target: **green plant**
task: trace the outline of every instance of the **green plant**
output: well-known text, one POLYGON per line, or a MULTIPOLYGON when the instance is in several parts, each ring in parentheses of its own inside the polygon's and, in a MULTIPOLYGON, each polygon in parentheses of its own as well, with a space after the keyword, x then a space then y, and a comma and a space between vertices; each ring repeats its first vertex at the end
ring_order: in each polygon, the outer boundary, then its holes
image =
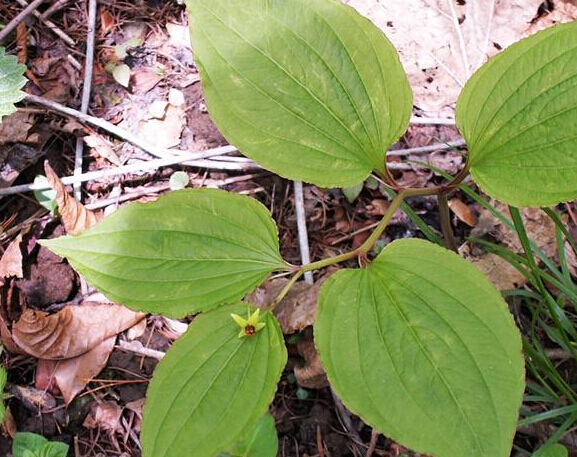
POLYGON ((6 56, 4 47, 0 47, 0 123, 3 116, 6 116, 16 111, 14 104, 24 98, 24 94, 20 89, 26 84, 26 80, 23 76, 25 69, 24 65, 19 64, 15 56, 6 56))
POLYGON ((14 457, 67 457, 69 446, 64 443, 54 441, 50 441, 43 437, 43 436, 27 432, 18 432, 13 440, 12 453, 14 457))
MULTIPOLYGON (((454 245, 447 208, 447 194, 458 188, 469 171, 482 190, 510 205, 551 205, 577 197, 577 129, 573 120, 577 106, 577 24, 558 25, 517 43, 488 62, 469 80, 457 102, 457 123, 469 146, 468 162, 463 171, 443 185, 430 188, 401 188, 387 171, 385 151, 406 130, 412 106, 410 88, 394 47, 376 27, 349 7, 333 0, 188 0, 195 56, 211 115, 227 139, 265 167, 285 177, 328 187, 351 187, 376 174, 394 198, 378 227, 360 248, 304 266, 289 265, 280 257, 277 230, 265 207, 250 198, 209 189, 179 190, 152 203, 128 205, 83 234, 42 242, 66 258, 88 281, 110 298, 138 310, 178 317, 199 313, 184 336, 176 342, 159 365, 148 391, 142 430, 144 457, 178 457, 185 449, 190 457, 210 457, 236 448, 257 434, 288 356, 273 310, 303 273, 357 258, 362 268, 340 270, 321 288, 314 340, 332 386, 348 408, 380 432, 417 451, 441 457, 505 457, 510 452, 525 384, 521 336, 499 292, 471 265, 447 249, 422 240, 395 240, 371 261, 370 252, 398 208, 411 211, 404 200, 417 196, 437 195, 446 245, 454 245), (288 284, 260 315, 241 299, 274 272, 294 273, 288 284)), ((527 270, 541 291, 542 281, 531 253, 526 256, 527 270)), ((510 208, 527 254, 531 248, 514 207, 510 208)), ((428 238, 440 243, 437 235, 420 222, 428 238)))

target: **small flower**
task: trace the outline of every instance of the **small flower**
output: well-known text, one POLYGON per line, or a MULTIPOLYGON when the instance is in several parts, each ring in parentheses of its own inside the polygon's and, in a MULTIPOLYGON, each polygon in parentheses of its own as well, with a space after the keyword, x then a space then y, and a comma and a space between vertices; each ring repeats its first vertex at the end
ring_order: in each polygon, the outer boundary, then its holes
POLYGON ((233 313, 231 316, 241 329, 238 335, 239 338, 248 337, 246 336, 252 337, 266 325, 264 322, 259 322, 260 309, 256 309, 252 315, 250 313, 250 309, 247 310, 247 320, 238 315, 233 313))

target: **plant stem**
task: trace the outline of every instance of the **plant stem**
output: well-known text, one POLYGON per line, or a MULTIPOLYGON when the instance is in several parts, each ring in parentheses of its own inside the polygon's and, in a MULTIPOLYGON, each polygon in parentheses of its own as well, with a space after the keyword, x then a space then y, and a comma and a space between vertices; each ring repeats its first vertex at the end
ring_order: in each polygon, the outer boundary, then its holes
POLYGON ((439 210, 439 216, 441 227, 445 241, 447 247, 455 252, 458 252, 456 240, 455 239, 453 230, 451 225, 450 214, 448 203, 447 194, 446 192, 442 192, 437 195, 439 210))

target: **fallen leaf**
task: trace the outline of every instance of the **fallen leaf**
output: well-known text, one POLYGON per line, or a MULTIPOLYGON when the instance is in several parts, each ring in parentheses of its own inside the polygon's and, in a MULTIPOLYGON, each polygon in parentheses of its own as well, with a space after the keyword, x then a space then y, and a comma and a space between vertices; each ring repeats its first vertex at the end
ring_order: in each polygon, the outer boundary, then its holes
POLYGON ((168 104, 164 117, 161 119, 142 120, 139 125, 139 132, 141 137, 147 141, 161 148, 168 148, 180 145, 182 132, 186 123, 186 114, 183 106, 175 106, 168 104))
POLYGON ((168 102, 163 100, 155 100, 150 106, 148 112, 151 118, 161 119, 165 116, 166 110, 168 106, 168 102))
POLYGON ((34 115, 20 111, 17 111, 11 115, 3 118, 0 124, 0 146, 9 143, 24 143, 28 139, 30 131, 34 125, 34 115))
POLYGON ((169 37, 169 44, 175 47, 183 47, 191 49, 191 39, 190 34, 189 27, 185 25, 176 24, 172 23, 167 23, 166 26, 169 37))
POLYGON ((552 26, 558 23, 570 22, 577 19, 577 2, 574 0, 556 0, 553 2, 554 6, 551 11, 538 20, 531 24, 530 31, 533 33, 552 26))
POLYGON ((390 39, 398 51, 414 93, 414 104, 431 115, 441 115, 456 102, 462 85, 467 79, 468 75, 490 57, 528 34, 531 21, 535 16, 542 0, 509 0, 456 2, 452 0, 414 0, 410 1, 366 0, 346 0, 344 1, 374 22, 390 39), (455 24, 460 22, 459 26, 465 53, 461 47, 461 40, 455 24), (455 20, 450 8, 455 9, 455 20))
POLYGON ((317 351, 314 345, 312 333, 310 328, 303 332, 303 337, 298 341, 297 346, 298 352, 305 360, 305 365, 301 367, 295 365, 294 372, 297 381, 300 386, 311 389, 318 389, 327 387, 329 384, 325 371, 321 364, 317 351))
POLYGON ((19 234, 8 246, 6 250, 0 259, 0 285, 4 283, 4 278, 12 277, 23 278, 22 263, 22 254, 20 246, 22 242, 22 234, 19 234))
POLYGON ((136 339, 142 336, 144 333, 147 327, 147 323, 146 319, 143 319, 131 327, 126 331, 126 337, 128 341, 131 341, 136 339))
POLYGON ((112 145, 101 136, 96 134, 94 134, 83 137, 83 140, 88 147, 89 147, 99 156, 106 159, 113 164, 119 166, 123 164, 114 150, 113 151, 112 145))
POLYGON ((56 407, 57 403, 53 396, 44 391, 32 387, 15 385, 13 384, 9 389, 10 394, 19 399, 26 408, 34 412, 49 410, 56 407))
POLYGON ((87 352, 79 356, 59 361, 54 373, 54 378, 58 386, 67 405, 78 395, 95 376, 99 374, 106 365, 110 355, 113 351, 116 340, 116 334, 95 346, 87 352))
POLYGON ((467 259, 484 274, 493 284, 498 290, 511 290, 523 286, 528 281, 522 273, 521 273, 507 261, 495 254, 491 253, 485 253, 479 257, 467 259))
POLYGON ((132 73, 132 91, 135 93, 144 93, 148 92, 154 88, 161 80, 162 82, 163 77, 153 72, 145 70, 138 70, 132 73))
POLYGON ((64 185, 46 160, 45 165, 45 170, 46 176, 50 184, 57 194, 56 199, 61 219, 65 229, 68 234, 78 234, 96 224, 98 220, 96 214, 88 210, 68 193, 64 185))
POLYGON ((112 75, 116 82, 122 86, 126 88, 128 87, 130 83, 131 71, 130 67, 126 64, 122 64, 114 67, 112 71, 112 75))
POLYGON ((457 198, 452 198, 454 199, 449 200, 448 205, 451 210, 457 217, 460 220, 471 227, 476 227, 477 219, 470 207, 466 204, 457 198))
POLYGON ((17 429, 16 423, 9 407, 6 407, 4 415, 4 419, 1 425, 2 430, 9 436, 13 439, 16 435, 17 429))
POLYGON ((84 427, 90 429, 101 429, 113 432, 116 431, 120 424, 120 418, 122 413, 122 409, 116 402, 100 402, 93 405, 89 414, 86 418, 83 424, 84 427))
MULTIPOLYGON (((300 331, 306 327, 312 325, 315 319, 317 306, 317 298, 319 290, 327 276, 315 282, 314 286, 301 281, 297 282, 279 304, 274 311, 284 334, 291 334, 300 331)), ((245 300, 259 307, 263 307, 272 302, 289 280, 285 278, 278 278, 267 282, 255 291, 247 296, 245 300)))
POLYGON ((47 392, 54 396, 59 396, 63 394, 58 387, 55 380, 54 375, 59 362, 58 361, 43 359, 38 359, 35 372, 35 388, 42 391, 47 392))
POLYGON ((21 317, 13 326, 13 339, 21 348, 34 357, 54 360, 74 357, 84 354, 105 340, 129 328, 145 317, 144 314, 135 312, 123 306, 93 303, 85 303, 80 306, 67 306, 55 314, 49 314, 45 312, 28 309, 24 311, 21 317))

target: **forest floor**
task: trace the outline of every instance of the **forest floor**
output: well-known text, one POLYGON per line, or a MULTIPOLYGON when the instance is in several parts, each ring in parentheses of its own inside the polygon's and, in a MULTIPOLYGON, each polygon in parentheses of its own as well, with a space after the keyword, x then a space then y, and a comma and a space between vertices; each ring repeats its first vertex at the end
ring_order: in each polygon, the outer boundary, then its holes
MULTIPOLYGON (((34 182, 37 175, 45 175, 45 160, 60 178, 74 175, 77 140, 85 152, 82 169, 95 175, 82 186, 81 201, 99 217, 113 213, 119 206, 132 201, 149 201, 170 190, 170 177, 177 171, 185 171, 191 187, 213 187, 252 196, 269 208, 279 228, 281 253, 289 263, 301 263, 293 183, 264 170, 238 153, 228 151, 194 165, 175 164, 136 172, 121 168, 157 159, 125 139, 74 116, 61 115, 53 103, 80 109, 86 45, 89 34, 87 2, 47 0, 37 10, 41 18, 31 15, 3 45, 27 66, 27 93, 50 101, 42 105, 26 103, 0 126, 0 196, 0 336, 4 349, 0 360, 8 372, 8 415, 0 433, 0 456, 9 456, 15 431, 29 431, 69 444, 75 457, 141 456, 139 429, 147 385, 159 359, 186 328, 188 321, 126 313, 112 323, 106 298, 92 290, 66 262, 36 244, 36 239, 63 235, 63 226, 30 192, 10 188, 34 182), (35 346, 33 339, 67 338, 87 326, 85 346, 90 348, 89 354, 65 353, 61 362, 50 361, 49 349, 35 346), (94 306, 89 321, 73 308, 94 306), (23 327, 33 336, 24 337, 23 327)), ((204 151, 228 145, 209 117, 189 39, 185 8, 171 0, 98 1, 95 34, 95 61, 88 113, 160 148, 177 148, 183 151, 204 151)), ((284 303, 289 359, 271 410, 279 433, 279 455, 288 457, 401 456, 412 453, 376 432, 346 409, 330 389, 315 353, 310 328, 318 289, 327 271, 314 276, 315 285, 300 284, 284 303)), ((388 162, 397 182, 416 187, 442 183, 442 177, 414 162, 422 160, 453 175, 464 165, 464 148, 447 146, 462 139, 454 124, 433 121, 454 116, 455 83, 429 55, 442 59, 449 68, 456 64, 454 30, 439 19, 437 1, 425 2, 418 7, 426 11, 437 34, 434 50, 422 50, 403 38, 403 25, 395 19, 391 38, 400 51, 409 76, 415 90, 415 115, 433 122, 415 122, 389 155, 388 162)), ((360 246, 391 203, 384 187, 373 179, 357 190, 327 189, 304 185, 304 212, 312 262, 360 246)), ((485 237, 515 252, 520 249, 514 235, 468 196, 456 192, 451 198, 452 220, 461 254, 477 265, 502 291, 527 287, 525 278, 502 259, 467 241, 467 237, 485 237)), ((577 9, 571 1, 511 2, 495 10, 491 40, 494 52, 525 35, 554 22, 577 19, 577 9), (522 17, 509 18, 516 6, 522 5, 522 17)), ((534 241, 555 261, 557 253, 555 226, 537 210, 524 213, 534 241)), ((541 422, 538 427, 523 427, 516 436, 516 456, 537 448, 556 430, 553 423, 541 422)), ((424 236, 404 213, 398 211, 376 248, 398 238, 424 236)), ((439 234, 437 200, 430 196, 411 200, 411 208, 439 234)), ((379 24, 387 14, 394 15, 375 0, 344 1, 379 24)), ((7 24, 23 9, 20 0, 0 0, 0 24, 7 24)), ((577 382, 577 366, 562 357, 551 362, 569 385, 577 382)), ((576 202, 559 207, 570 230, 577 236, 576 202)), ((253 300, 263 302, 279 289, 279 280, 253 294, 253 300)), ((563 442, 577 456, 577 437, 570 429, 563 442)), ((515 317, 521 325, 531 318, 511 301, 515 317)), ((467 15, 466 2, 461 1, 459 14, 467 15)), ((542 334, 544 348, 556 347, 542 334)), ((577 269, 577 259, 568 258, 569 268, 577 269)), ((464 27, 466 44, 473 37, 464 27)), ((535 411, 534 402, 525 406, 535 411)))

